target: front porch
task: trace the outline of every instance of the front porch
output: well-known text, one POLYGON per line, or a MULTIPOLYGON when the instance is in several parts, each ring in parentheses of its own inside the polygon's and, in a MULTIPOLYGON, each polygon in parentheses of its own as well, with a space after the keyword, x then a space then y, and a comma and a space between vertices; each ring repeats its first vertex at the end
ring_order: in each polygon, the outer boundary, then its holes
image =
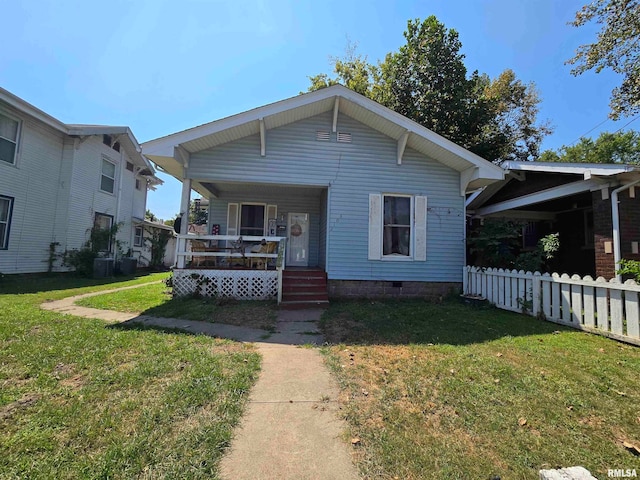
POLYGON ((193 296, 227 298, 233 298, 239 300, 262 300, 277 299, 278 304, 294 308, 301 308, 312 304, 316 306, 328 303, 326 275, 323 268, 291 266, 285 272, 287 253, 287 237, 238 236, 222 235, 178 235, 176 256, 178 267, 174 269, 173 282, 173 292, 176 297, 193 296))

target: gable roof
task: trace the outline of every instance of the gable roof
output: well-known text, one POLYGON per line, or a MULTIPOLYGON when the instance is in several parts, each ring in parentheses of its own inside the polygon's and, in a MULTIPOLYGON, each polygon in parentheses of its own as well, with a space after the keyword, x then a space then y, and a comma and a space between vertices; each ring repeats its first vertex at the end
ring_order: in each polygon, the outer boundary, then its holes
POLYGON ((164 170, 182 180, 183 162, 174 157, 174 148, 180 147, 189 153, 195 153, 248 136, 260 133, 261 122, 266 131, 331 111, 342 113, 399 142, 405 137, 407 146, 459 172, 464 172, 471 187, 476 188, 504 178, 504 171, 499 166, 495 165, 413 121, 341 85, 336 85, 287 99, 143 143, 143 153, 164 170))
POLYGON ((159 178, 155 177, 155 171, 151 163, 142 153, 141 147, 130 128, 125 126, 90 125, 78 124, 65 124, 57 119, 1 87, 0 88, 0 102, 3 102, 11 106, 20 112, 33 118, 66 135, 79 137, 103 134, 117 136, 120 143, 130 158, 142 168, 140 174, 148 177, 152 186, 164 183, 159 178))

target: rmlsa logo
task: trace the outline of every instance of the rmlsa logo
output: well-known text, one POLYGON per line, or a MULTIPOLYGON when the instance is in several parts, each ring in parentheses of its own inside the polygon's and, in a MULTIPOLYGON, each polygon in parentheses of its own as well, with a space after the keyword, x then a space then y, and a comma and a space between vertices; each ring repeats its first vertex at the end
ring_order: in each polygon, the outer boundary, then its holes
POLYGON ((609 469, 608 472, 608 477, 619 478, 637 478, 637 474, 636 469, 609 469))

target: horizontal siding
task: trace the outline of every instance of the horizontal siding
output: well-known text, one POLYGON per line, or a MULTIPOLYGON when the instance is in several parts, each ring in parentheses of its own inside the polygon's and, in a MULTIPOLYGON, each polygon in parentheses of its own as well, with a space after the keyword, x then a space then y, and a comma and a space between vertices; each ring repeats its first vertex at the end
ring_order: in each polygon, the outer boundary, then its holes
POLYGON ((318 254, 320 241, 320 197, 316 194, 311 195, 287 194, 286 188, 280 193, 264 193, 252 195, 245 193, 225 193, 216 199, 212 199, 210 206, 210 225, 217 224, 221 225, 220 234, 226 234, 227 216, 227 203, 264 203, 270 205, 278 205, 278 219, 284 214, 285 222, 289 213, 306 213, 310 214, 309 243, 309 266, 315 266, 319 264, 319 258, 318 254))
POLYGON ((0 250, 0 273, 30 273, 46 271, 49 247, 50 243, 57 240, 54 231, 57 202, 64 184, 60 179, 63 148, 63 135, 49 127, 22 115, 7 105, 0 105, 0 110, 22 120, 19 140, 17 161, 15 167, 0 161, 0 195, 6 195, 14 198, 8 250, 0 250))
MULTIPOLYGON (((266 157, 260 157, 260 137, 255 135, 192 155, 188 174, 191 178, 216 182, 239 182, 330 186, 328 270, 329 278, 341 280, 375 280, 460 282, 464 263, 464 203, 459 191, 459 173, 409 148, 405 152, 402 165, 396 165, 397 142, 344 115, 338 117, 338 131, 352 133, 352 144, 337 143, 333 132, 329 142, 315 141, 317 130, 331 131, 332 113, 327 113, 283 127, 267 131, 266 157), (368 243, 368 197, 369 193, 397 193, 427 196, 428 205, 427 226, 427 260, 423 262, 371 261, 367 259, 368 243)), ((226 206, 223 220, 215 223, 226 224, 226 206)))

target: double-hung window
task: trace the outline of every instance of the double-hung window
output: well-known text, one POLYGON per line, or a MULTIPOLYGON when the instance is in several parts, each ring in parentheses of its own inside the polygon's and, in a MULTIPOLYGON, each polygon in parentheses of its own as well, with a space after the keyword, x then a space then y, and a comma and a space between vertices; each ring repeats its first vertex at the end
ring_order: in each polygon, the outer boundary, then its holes
POLYGON ((383 235, 382 246, 383 256, 395 255, 406 257, 410 257, 412 253, 412 197, 408 196, 383 195, 383 235))
POLYGON ((105 192, 110 193, 114 193, 115 187, 116 165, 112 162, 108 160, 103 158, 102 161, 101 174, 100 189, 105 192))
POLYGON ((134 232, 134 246, 137 247, 142 247, 143 245, 143 240, 144 236, 143 227, 141 226, 136 226, 134 232))
POLYGON ((422 261, 426 260, 427 201, 426 196, 388 193, 390 194, 369 194, 369 249, 368 256, 369 260, 405 260, 422 261))
POLYGON ((241 204, 240 225, 240 236, 260 236, 264 235, 265 227, 265 205, 261 204, 241 204))
POLYGON ((18 142, 19 130, 20 122, 0 113, 0 161, 13 165, 15 165, 18 142))
POLYGON ((11 221, 11 217, 13 206, 13 199, 14 198, 0 195, 0 250, 4 250, 8 248, 9 232, 10 225, 11 221))

